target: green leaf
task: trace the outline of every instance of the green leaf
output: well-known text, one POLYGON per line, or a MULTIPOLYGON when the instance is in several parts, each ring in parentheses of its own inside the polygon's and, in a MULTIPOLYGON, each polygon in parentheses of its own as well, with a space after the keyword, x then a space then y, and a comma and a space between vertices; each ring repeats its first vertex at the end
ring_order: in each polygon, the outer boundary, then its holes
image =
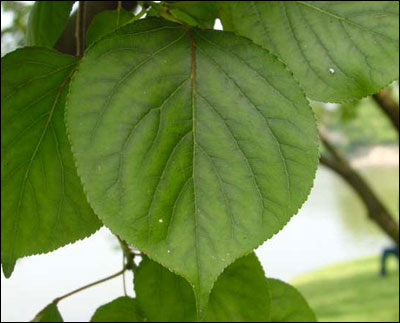
POLYGON ((123 9, 119 10, 121 11, 116 10, 104 11, 96 15, 92 21, 88 29, 86 36, 86 43, 88 47, 93 43, 105 35, 112 32, 133 18, 133 14, 123 9))
POLYGON ((317 322, 316 316, 300 292, 292 286, 279 280, 273 279, 268 279, 269 290, 271 295, 271 322, 317 322))
POLYGON ((27 47, 10 53, 1 59, 1 199, 7 203, 1 203, 1 258, 5 277, 10 277, 16 258, 51 251, 66 244, 90 235, 100 227, 100 223, 87 203, 75 166, 64 123, 64 105, 70 76, 77 62, 76 58, 58 53, 50 49, 34 47, 27 47))
POLYGON ((73 5, 75 1, 35 1, 30 13, 28 22, 26 40, 26 44, 29 46, 40 46, 53 47, 62 33, 65 27, 73 5))
POLYGON ((204 317, 204 321, 209 322, 267 322, 270 316, 271 306, 269 288, 263 269, 255 254, 253 253, 245 257, 241 258, 229 266, 217 280, 210 296, 210 301, 204 317))
POLYGON ((313 114, 302 92, 292 76, 278 60, 260 47, 246 39, 227 32, 188 30, 181 26, 158 19, 145 19, 122 28, 93 45, 83 59, 72 83, 67 111, 68 127, 78 168, 91 204, 96 213, 111 230, 161 264, 184 277, 194 286, 199 310, 203 310, 215 280, 224 269, 236 259, 248 253, 281 229, 304 202, 309 193, 318 162, 317 132, 313 114))
POLYGON ((91 319, 91 322, 144 322, 145 320, 138 305, 137 300, 129 297, 120 297, 107 304, 104 305, 98 308, 91 319))
POLYGON ((166 1, 164 4, 169 7, 172 15, 181 20, 193 26, 198 26, 206 28, 212 28, 216 19, 218 15, 218 11, 214 1, 166 1))
POLYGON ((276 54, 287 64, 301 84, 310 98, 322 101, 341 102, 359 98, 375 93, 399 77, 399 2, 389 1, 241 1, 219 2, 221 18, 225 30, 229 29, 249 38, 276 54))
POLYGON ((53 302, 46 307, 36 315, 32 322, 64 322, 62 317, 57 307, 57 304, 53 302))
POLYGON ((195 299, 192 288, 186 280, 179 276, 169 271, 165 268, 157 263, 145 257, 134 274, 134 285, 137 299, 141 308, 150 322, 192 322, 196 321, 196 306, 195 299))
MULTIPOLYGON (((238 260, 227 268, 217 281, 210 296, 210 301, 204 316, 204 321, 213 322, 268 322, 270 312, 270 299, 267 282, 262 268, 257 258, 253 253, 238 260)), ((138 300, 149 321, 156 322, 196 322, 196 309, 195 300, 191 286, 182 278, 172 273, 160 265, 146 258, 140 265, 135 275, 135 288, 138 300)))

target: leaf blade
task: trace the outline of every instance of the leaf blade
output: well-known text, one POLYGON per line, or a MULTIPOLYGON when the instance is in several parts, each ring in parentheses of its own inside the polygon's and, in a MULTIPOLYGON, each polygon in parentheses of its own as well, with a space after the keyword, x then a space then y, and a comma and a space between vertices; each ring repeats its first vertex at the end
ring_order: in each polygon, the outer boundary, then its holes
POLYGON ((268 279, 268 283, 271 296, 271 322, 317 322, 317 319, 314 313, 300 292, 292 286, 282 281, 274 279, 268 279))
POLYGON ((55 2, 51 1, 35 1, 30 13, 28 22, 26 40, 27 46, 38 46, 53 47, 58 39, 61 35, 64 29, 73 5, 75 1, 59 1, 55 2))
POLYGON ((65 98, 68 88, 69 76, 75 67, 76 59, 70 56, 59 54, 49 49, 33 47, 20 49, 7 55, 2 59, 1 124, 2 128, 1 145, 2 158, 1 171, 1 198, 8 202, 1 205, 1 256, 4 274, 9 277, 12 272, 16 259, 33 254, 48 252, 66 244, 87 236, 100 228, 100 223, 87 204, 74 164, 64 125, 64 110, 65 98))
MULTIPOLYGON (((267 281, 261 266, 255 254, 251 254, 230 265, 218 279, 212 291, 209 304, 206 310, 202 321, 209 322, 269 322, 270 308, 270 298, 267 281)), ((149 321, 162 322, 196 322, 196 303, 191 286, 181 277, 172 273, 157 263, 146 258, 139 266, 135 276, 135 289, 138 301, 146 315, 149 321)))
POLYGON ((62 317, 58 309, 57 304, 53 302, 47 306, 36 315, 32 322, 64 322, 62 317))
POLYGON ((111 302, 101 306, 96 310, 90 321, 91 322, 145 322, 144 317, 138 305, 137 300, 130 297, 120 297, 116 299, 111 302))
POLYGON ((233 261, 247 253, 280 230, 306 199, 313 179, 318 159, 315 124, 312 113, 301 90, 281 63, 262 49, 247 40, 228 33, 194 30, 188 32, 177 25, 156 19, 146 19, 122 28, 95 44, 85 56, 72 85, 67 113, 68 127, 77 164, 92 206, 109 228, 153 259, 186 278, 194 287, 199 310, 205 307, 209 293, 217 277, 233 261), (93 90, 83 93, 83 84, 93 84, 93 90), (289 88, 294 91, 287 96, 282 91, 289 88), (101 94, 95 91, 96 86, 101 86, 101 94), (230 97, 220 96, 220 93, 229 93, 230 97), (232 68, 239 65, 243 70, 232 68))
POLYGON ((88 47, 97 40, 109 33, 120 27, 126 23, 133 18, 133 15, 125 9, 118 10, 112 10, 104 11, 96 15, 91 23, 88 28, 86 36, 86 46, 88 47))
POLYGON ((239 2, 225 2, 220 4, 222 24, 227 28, 249 38, 279 56, 291 69, 311 99, 327 102, 343 102, 361 98, 373 94, 398 78, 399 59, 398 55, 399 5, 390 1, 370 2, 365 6, 358 1, 341 1, 333 3, 328 1, 312 2, 305 1, 283 2, 251 2, 246 4, 239 2))

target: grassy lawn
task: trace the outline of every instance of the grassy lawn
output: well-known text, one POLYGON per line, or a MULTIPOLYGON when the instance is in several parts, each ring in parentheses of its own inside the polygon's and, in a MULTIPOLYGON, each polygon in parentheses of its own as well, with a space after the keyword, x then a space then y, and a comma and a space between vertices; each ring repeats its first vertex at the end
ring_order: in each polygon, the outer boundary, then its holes
POLYGON ((303 294, 308 301, 318 317, 319 321, 332 322, 399 322, 399 273, 395 259, 388 260, 388 275, 385 277, 378 277, 379 266, 379 262, 378 258, 368 258, 334 266, 312 272, 297 278, 292 282, 303 294))

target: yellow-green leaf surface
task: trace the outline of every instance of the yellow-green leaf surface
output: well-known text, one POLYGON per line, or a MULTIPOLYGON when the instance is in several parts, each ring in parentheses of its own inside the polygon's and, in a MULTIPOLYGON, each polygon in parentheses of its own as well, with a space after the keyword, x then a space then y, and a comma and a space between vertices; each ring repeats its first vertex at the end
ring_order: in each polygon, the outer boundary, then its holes
POLYGON ((271 322, 317 322, 316 316, 300 292, 292 286, 279 280, 273 279, 268 279, 268 284, 271 297, 271 322))
POLYGON ((33 322, 63 322, 63 319, 57 307, 57 303, 51 303, 38 313, 32 321, 33 322))
POLYGON ((28 22, 26 40, 27 45, 32 46, 38 46, 53 47, 62 33, 69 17, 72 7, 75 1, 35 1, 30 13, 28 22))
MULTIPOLYGON (((268 322, 270 314, 270 298, 267 281, 262 268, 257 258, 253 253, 238 260, 228 267, 218 279, 210 295, 210 301, 205 311, 203 321, 210 322, 268 322)), ((189 284, 182 278, 172 273, 165 268, 146 258, 140 265, 135 275, 135 289, 138 301, 148 320, 154 322, 196 322, 196 307, 193 292, 189 284)))
POLYGON ((374 93, 399 77, 399 1, 228 1, 219 3, 224 29, 231 30, 249 38, 276 54, 288 65, 311 99, 333 102, 340 102, 360 98, 374 93))
POLYGON ((66 244, 87 236, 100 228, 100 223, 87 203, 80 181, 77 175, 64 123, 64 105, 70 76, 77 62, 76 58, 58 53, 50 49, 35 47, 29 47, 14 51, 1 59, 1 233, 1 258, 4 272, 7 277, 11 275, 16 259, 33 254, 48 252, 66 244))
POLYGON ((144 322, 146 321, 138 305, 137 300, 129 297, 120 297, 107 304, 104 305, 98 308, 91 319, 91 322, 144 322))
POLYGON ((316 126, 311 110, 301 90, 283 64, 265 50, 246 39, 227 32, 192 30, 158 19, 146 19, 124 27, 94 44, 84 57, 72 81, 67 110, 67 123, 77 166, 90 202, 96 213, 111 230, 158 262, 187 279, 194 287, 199 309, 204 308, 210 291, 219 274, 236 259, 248 253, 281 229, 304 202, 310 190, 318 161, 316 126))

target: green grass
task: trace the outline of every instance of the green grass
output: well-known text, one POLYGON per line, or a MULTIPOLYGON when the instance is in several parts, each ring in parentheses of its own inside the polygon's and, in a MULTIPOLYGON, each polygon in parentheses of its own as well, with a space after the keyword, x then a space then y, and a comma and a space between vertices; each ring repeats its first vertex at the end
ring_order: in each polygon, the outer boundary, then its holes
POLYGON ((292 284, 298 288, 306 298, 318 317, 319 321, 326 322, 399 322, 399 273, 396 262, 393 258, 388 263, 388 275, 385 277, 378 277, 379 265, 379 261, 376 257, 346 263, 315 271, 295 279, 292 284))

